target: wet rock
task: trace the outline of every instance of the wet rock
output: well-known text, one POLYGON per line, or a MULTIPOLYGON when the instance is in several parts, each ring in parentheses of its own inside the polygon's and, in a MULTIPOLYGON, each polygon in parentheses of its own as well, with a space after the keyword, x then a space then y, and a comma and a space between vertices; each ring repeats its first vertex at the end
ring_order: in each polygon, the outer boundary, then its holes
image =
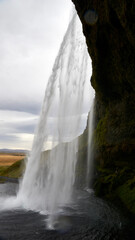
POLYGON ((113 196, 122 198, 121 199, 131 212, 135 208, 135 201, 131 203, 134 207, 129 207, 128 196, 133 195, 129 187, 128 190, 127 197, 123 197, 122 190, 118 193, 117 188, 123 186, 120 184, 127 186, 129 180, 132 181, 135 167, 134 161, 135 149, 135 14, 135 1, 125 0, 106 0, 100 1, 96 0, 86 0, 82 1, 76 0, 72 0, 75 5, 78 14, 82 23, 84 35, 85 35, 89 53, 92 60, 93 75, 92 73, 91 83, 96 92, 96 102, 95 111, 96 119, 94 135, 95 135, 95 162, 97 166, 97 176, 96 186, 99 192, 104 196, 110 196, 110 200, 113 196), (125 167, 128 167, 128 179, 126 173, 122 175, 122 183, 118 180, 118 176, 112 176, 117 172, 124 171, 125 167), (90 9, 94 9, 93 13, 90 9), (113 183, 117 181, 117 185, 113 183))

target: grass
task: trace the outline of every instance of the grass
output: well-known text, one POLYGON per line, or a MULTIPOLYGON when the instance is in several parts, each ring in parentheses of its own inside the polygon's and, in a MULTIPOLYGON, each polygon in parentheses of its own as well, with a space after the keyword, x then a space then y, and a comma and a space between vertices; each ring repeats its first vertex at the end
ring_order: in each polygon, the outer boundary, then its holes
POLYGON ((6 166, 10 166, 16 162, 21 160, 24 159, 25 155, 20 155, 19 153, 17 154, 6 154, 0 153, 0 167, 6 166))
MULTIPOLYGON (((16 178, 20 178, 23 174, 25 167, 25 162, 24 160, 26 156, 24 154, 18 153, 0 153, 0 175, 1 177, 5 176, 3 177, 16 178)), ((2 182, 5 180, 0 179, 0 182, 2 182)))
POLYGON ((3 171, 4 171, 9 167, 7 166, 0 166, 0 177, 2 175, 3 171))
POLYGON ((19 161, 18 161, 13 164, 10 166, 4 167, 0 167, 0 176, 2 176, 12 178, 20 178, 23 174, 25 167, 25 163, 24 159, 19 161))

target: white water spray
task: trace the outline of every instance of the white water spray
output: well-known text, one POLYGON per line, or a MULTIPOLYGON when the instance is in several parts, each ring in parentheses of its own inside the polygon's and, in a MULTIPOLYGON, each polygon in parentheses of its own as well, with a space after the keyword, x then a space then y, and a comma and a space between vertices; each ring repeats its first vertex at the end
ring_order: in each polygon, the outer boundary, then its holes
POLYGON ((26 169, 17 197, 17 201, 25 208, 37 211, 43 212, 49 215, 48 224, 49 227, 53 227, 55 218, 61 208, 72 201, 72 195, 75 176, 75 171, 77 159, 78 143, 78 136, 82 133, 83 115, 82 116, 83 111, 84 89, 88 88, 92 95, 94 90, 90 89, 89 79, 90 71, 90 62, 86 46, 85 39, 82 33, 82 28, 75 12, 70 23, 54 65, 52 74, 48 82, 46 90, 40 118, 33 144, 31 155, 26 167, 26 169), (50 133, 53 149, 49 152, 43 152, 45 144, 47 143, 50 133), (50 132, 48 132, 50 120, 55 121, 50 132), (53 111, 55 118, 51 116, 53 111))

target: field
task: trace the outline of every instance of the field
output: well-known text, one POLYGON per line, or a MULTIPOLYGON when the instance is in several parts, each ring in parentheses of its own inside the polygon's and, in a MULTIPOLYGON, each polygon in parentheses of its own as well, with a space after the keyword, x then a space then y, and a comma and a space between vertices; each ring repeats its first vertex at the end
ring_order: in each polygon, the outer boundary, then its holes
POLYGON ((16 162, 21 160, 25 158, 25 155, 18 153, 13 154, 11 153, 12 154, 8 153, 10 154, 4 153, 0 153, 0 167, 5 166, 10 166, 16 162))
POLYGON ((6 181, 1 177, 16 178, 20 178, 22 175, 24 171, 25 167, 25 163, 24 159, 26 158, 26 155, 21 153, 4 153, 0 152, 0 183, 2 183, 6 181))

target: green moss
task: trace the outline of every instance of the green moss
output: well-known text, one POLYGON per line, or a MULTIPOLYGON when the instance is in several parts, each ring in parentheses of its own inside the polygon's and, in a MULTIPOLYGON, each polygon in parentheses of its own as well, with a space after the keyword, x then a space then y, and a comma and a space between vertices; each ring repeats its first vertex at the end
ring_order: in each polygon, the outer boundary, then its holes
POLYGON ((98 124, 94 133, 95 145, 99 147, 106 145, 106 139, 107 127, 107 123, 108 115, 106 114, 98 123, 98 124))
POLYGON ((135 176, 134 178, 130 180, 125 184, 124 184, 117 189, 117 194, 118 196, 124 204, 128 209, 131 212, 135 214, 135 176))
POLYGON ((106 192, 107 194, 110 193, 116 189, 125 182, 127 182, 134 176, 135 172, 132 170, 127 166, 121 168, 121 165, 118 169, 118 166, 109 166, 109 168, 104 168, 98 167, 98 170, 99 176, 97 180, 97 184, 99 182, 107 186, 108 184, 108 187, 106 187, 106 192))
POLYGON ((114 166, 111 169, 110 165, 109 168, 98 168, 98 177, 95 183, 95 186, 96 194, 99 196, 105 197, 107 199, 113 201, 117 204, 118 202, 118 205, 120 200, 124 205, 131 213, 135 214, 135 170, 130 168, 129 166, 122 167, 114 166))

